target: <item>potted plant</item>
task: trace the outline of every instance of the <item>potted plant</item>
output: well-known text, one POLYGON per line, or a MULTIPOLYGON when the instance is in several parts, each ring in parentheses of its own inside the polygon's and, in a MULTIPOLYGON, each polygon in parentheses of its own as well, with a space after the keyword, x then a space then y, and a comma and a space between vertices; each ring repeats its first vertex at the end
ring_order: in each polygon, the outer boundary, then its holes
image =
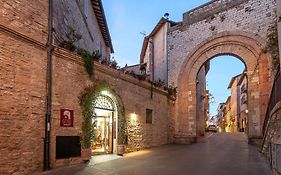
POLYGON ((123 155, 125 152, 125 146, 127 143, 127 136, 125 130, 125 122, 126 122, 125 120, 124 109, 122 115, 120 122, 120 124, 118 132, 118 139, 117 154, 119 155, 123 155))
MULTIPOLYGON (((89 161, 91 157, 91 144, 94 136, 93 133, 94 133, 92 123, 91 121, 87 120, 83 120, 85 121, 82 124, 82 129, 81 146, 81 158, 85 161, 89 161)), ((85 119, 85 117, 83 118, 85 119)))

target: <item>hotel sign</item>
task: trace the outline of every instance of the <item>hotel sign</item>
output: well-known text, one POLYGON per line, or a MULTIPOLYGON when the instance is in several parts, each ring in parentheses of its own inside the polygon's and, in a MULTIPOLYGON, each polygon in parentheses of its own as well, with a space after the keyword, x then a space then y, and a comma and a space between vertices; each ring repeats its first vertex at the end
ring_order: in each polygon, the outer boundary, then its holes
POLYGON ((73 127, 73 124, 74 114, 73 110, 65 109, 61 109, 60 112, 60 126, 63 127, 73 127))

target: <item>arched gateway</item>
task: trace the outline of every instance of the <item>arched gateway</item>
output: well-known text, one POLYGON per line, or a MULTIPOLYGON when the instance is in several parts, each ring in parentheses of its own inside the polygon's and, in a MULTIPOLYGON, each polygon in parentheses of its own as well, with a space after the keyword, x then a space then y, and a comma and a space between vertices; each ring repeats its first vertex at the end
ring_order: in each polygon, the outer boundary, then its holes
POLYGON ((205 121, 196 119, 196 109, 197 105, 196 92, 196 77, 201 67, 209 60, 217 56, 224 55, 232 55, 239 59, 245 64, 248 87, 248 135, 249 139, 262 136, 262 127, 267 106, 269 93, 272 83, 271 68, 272 64, 271 55, 264 52, 267 41, 268 29, 276 23, 276 15, 274 11, 277 3, 273 0, 241 0, 237 1, 229 0, 224 1, 218 0, 214 0, 210 2, 183 14, 183 20, 182 22, 170 27, 168 34, 168 64, 169 84, 175 84, 178 88, 177 100, 172 111, 174 115, 174 128, 172 141, 180 143, 190 142, 190 138, 199 136, 197 131, 198 127, 204 127, 204 124, 198 122, 205 121))
POLYGON ((257 38, 253 38, 239 34, 224 33, 210 39, 196 48, 194 52, 190 54, 189 59, 187 59, 182 66, 178 81, 179 93, 179 98, 177 102, 178 107, 177 120, 182 122, 177 123, 178 133, 183 135, 196 136, 196 96, 196 77, 202 65, 207 61, 219 55, 232 55, 240 59, 244 62, 248 79, 248 108, 249 112, 248 116, 249 128, 249 137, 261 136, 261 130, 266 110, 266 106, 263 102, 267 101, 269 90, 269 80, 270 55, 263 53, 263 43, 258 42, 257 38))

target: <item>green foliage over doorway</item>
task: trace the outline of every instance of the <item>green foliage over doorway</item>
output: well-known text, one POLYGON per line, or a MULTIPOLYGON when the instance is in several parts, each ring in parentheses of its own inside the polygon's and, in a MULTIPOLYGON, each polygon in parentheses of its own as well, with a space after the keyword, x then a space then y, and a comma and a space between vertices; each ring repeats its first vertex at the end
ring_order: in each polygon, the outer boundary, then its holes
POLYGON ((119 124, 118 139, 118 144, 127 144, 127 138, 125 124, 126 124, 125 115, 124 106, 121 112, 121 119, 119 121, 120 123, 119 124))
POLYGON ((92 120, 94 116, 94 110, 92 105, 93 99, 94 101, 95 89, 92 87, 87 87, 80 96, 79 99, 79 103, 82 109, 83 120, 82 125, 82 132, 81 145, 83 149, 86 149, 91 147, 91 143, 95 136, 94 135, 94 128, 92 124, 92 120))

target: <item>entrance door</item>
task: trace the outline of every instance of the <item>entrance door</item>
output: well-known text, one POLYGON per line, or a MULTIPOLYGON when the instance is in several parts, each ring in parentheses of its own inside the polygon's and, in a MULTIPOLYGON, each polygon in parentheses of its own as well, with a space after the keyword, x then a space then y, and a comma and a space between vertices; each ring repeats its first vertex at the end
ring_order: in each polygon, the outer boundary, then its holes
POLYGON ((114 138, 116 141, 116 128, 115 130, 116 123, 115 125, 116 120, 114 116, 115 112, 114 103, 108 96, 100 95, 95 99, 94 104, 94 111, 95 115, 93 119, 94 131, 94 137, 92 143, 92 152, 95 154, 104 154, 113 153, 114 147, 114 138))
POLYGON ((92 147, 92 152, 96 154, 100 154, 111 153, 113 152, 112 139, 112 133, 113 129, 112 124, 112 112, 110 111, 105 112, 109 114, 110 115, 100 116, 96 116, 94 120, 94 136, 92 147))

